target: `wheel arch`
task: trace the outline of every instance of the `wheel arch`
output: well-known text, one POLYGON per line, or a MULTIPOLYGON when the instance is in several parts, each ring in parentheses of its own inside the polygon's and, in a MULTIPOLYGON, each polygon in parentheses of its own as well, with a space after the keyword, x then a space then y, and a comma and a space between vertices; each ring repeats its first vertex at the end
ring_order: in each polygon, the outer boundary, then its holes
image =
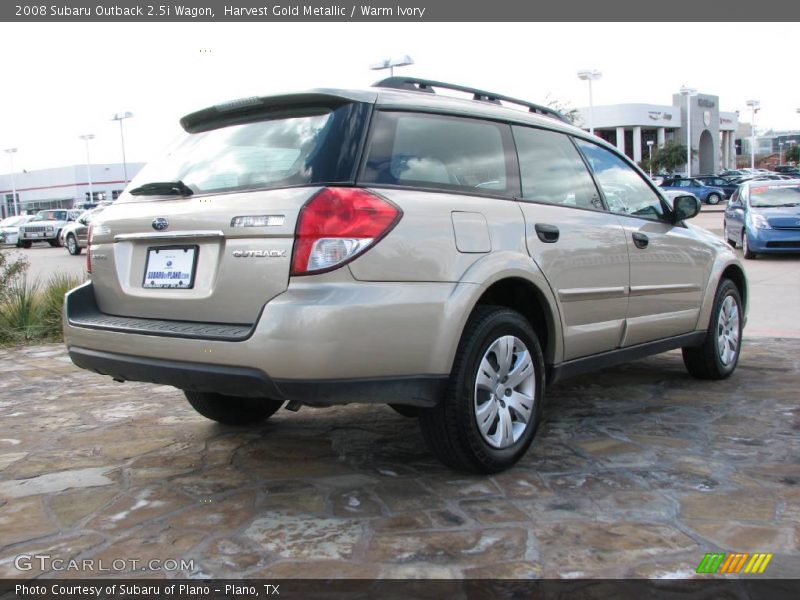
POLYGON ((563 360, 563 340, 560 314, 556 300, 546 279, 529 256, 510 255, 494 257, 498 260, 480 261, 467 272, 453 294, 453 299, 460 297, 456 302, 458 315, 450 330, 454 335, 449 336, 448 364, 452 367, 456 352, 468 320, 477 306, 492 305, 504 306, 520 312, 530 323, 539 338, 546 365, 557 364, 563 360))
POLYGON ((724 263, 717 265, 713 268, 711 276, 707 285, 696 328, 698 330, 704 330, 708 328, 716 294, 720 281, 724 278, 730 279, 737 287, 740 293, 742 299, 745 324, 749 305, 748 283, 745 273, 741 265, 735 260, 729 260, 724 263))

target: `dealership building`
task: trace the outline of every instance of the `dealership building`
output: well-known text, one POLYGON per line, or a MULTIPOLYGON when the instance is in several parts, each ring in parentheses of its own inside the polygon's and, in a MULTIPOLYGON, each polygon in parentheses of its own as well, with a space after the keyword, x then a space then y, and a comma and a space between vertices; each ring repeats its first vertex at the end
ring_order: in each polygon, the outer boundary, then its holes
POLYGON ((126 184, 126 169, 128 182, 143 167, 144 163, 129 163, 125 166, 121 163, 107 164, 79 165, 28 171, 24 170, 0 175, 0 216, 4 217, 15 214, 13 190, 16 190, 17 198, 22 213, 33 213, 43 209, 80 207, 87 203, 95 203, 106 200, 115 200, 122 192, 126 184))
MULTIPOLYGON (((621 104, 578 108, 583 128, 589 130, 589 123, 593 124, 595 134, 614 145, 637 163, 648 157, 651 145, 653 150, 671 141, 685 145, 687 141, 687 97, 677 92, 672 98, 672 105, 638 104, 621 104)), ((722 169, 735 168, 736 160, 735 136, 738 125, 738 114, 734 112, 724 112, 719 110, 719 97, 706 93, 688 97, 689 103, 691 146, 694 152, 692 159, 691 174, 715 173, 722 169)))

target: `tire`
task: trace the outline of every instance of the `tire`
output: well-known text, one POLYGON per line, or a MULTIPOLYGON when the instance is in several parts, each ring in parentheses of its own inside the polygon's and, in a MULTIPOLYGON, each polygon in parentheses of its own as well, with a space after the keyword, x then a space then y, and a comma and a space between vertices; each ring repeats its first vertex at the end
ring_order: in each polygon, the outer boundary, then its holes
POLYGON ((544 391, 544 362, 539 341, 529 322, 514 310, 495 306, 478 306, 470 317, 459 344, 445 398, 434 408, 420 410, 420 426, 428 447, 443 463, 457 470, 482 473, 494 473, 511 467, 524 455, 531 443, 541 420, 544 391), (503 387, 507 373, 523 368, 518 374, 519 383, 508 388, 503 387), (484 427, 478 425, 478 415, 486 416, 484 427), (497 358, 504 355, 509 359, 497 358))
POLYGON ((389 404, 389 407, 393 409, 397 413, 405 417, 412 418, 417 418, 420 413, 420 408, 416 406, 405 405, 399 404, 389 404))
POLYGON ((68 251, 70 255, 76 256, 81 254, 82 248, 78 244, 76 239, 74 235, 68 233, 66 241, 66 246, 68 251))
POLYGON ((48 240, 49 245, 52 247, 61 247, 61 243, 59 239, 57 237, 56 239, 50 240, 48 240))
POLYGON ((751 251, 749 244, 747 240, 747 233, 746 229, 742 229, 742 252, 745 259, 757 259, 757 254, 751 251))
POLYGON ((250 398, 231 396, 213 393, 184 390, 184 394, 191 406, 200 414, 209 419, 228 425, 245 425, 259 423, 267 419, 280 409, 284 402, 263 398, 250 398))
POLYGON ((724 236, 723 236, 728 245, 735 249, 737 247, 737 243, 731 238, 728 230, 727 223, 724 223, 724 236))
POLYGON ((32 241, 28 240, 24 240, 20 242, 19 243, 20 247, 21 247, 25 249, 30 249, 32 246, 32 241))
POLYGON ((720 195, 716 193, 712 193, 708 195, 707 199, 707 203, 710 205, 718 205, 721 199, 720 195))
POLYGON ((698 378, 716 380, 727 378, 734 372, 740 355, 742 338, 742 304, 740 292, 736 285, 729 279, 722 279, 715 296, 710 322, 704 342, 701 346, 682 348, 684 364, 691 375, 698 378))

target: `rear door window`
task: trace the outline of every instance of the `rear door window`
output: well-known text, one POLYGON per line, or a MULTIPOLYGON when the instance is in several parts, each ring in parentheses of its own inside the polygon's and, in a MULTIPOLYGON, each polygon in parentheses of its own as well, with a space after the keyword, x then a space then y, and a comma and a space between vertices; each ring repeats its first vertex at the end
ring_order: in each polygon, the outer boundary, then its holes
POLYGON ((588 209, 604 209, 600 196, 583 160, 574 145, 566 135, 556 132, 531 127, 513 126, 512 129, 519 157, 522 192, 522 199, 588 209))
POLYGON ((485 120, 419 113, 383 111, 377 113, 362 179, 364 183, 463 191, 492 195, 513 196, 518 193, 518 183, 508 125, 485 120))

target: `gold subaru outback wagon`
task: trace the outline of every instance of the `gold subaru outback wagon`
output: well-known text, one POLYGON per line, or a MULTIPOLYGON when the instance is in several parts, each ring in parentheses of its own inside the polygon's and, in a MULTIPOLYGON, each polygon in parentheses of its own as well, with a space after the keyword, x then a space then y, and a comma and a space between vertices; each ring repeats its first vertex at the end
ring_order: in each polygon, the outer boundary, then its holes
POLYGON ((680 347, 689 373, 707 379, 727 378, 737 367, 748 298, 745 274, 731 247, 688 221, 701 209, 695 196, 676 196, 668 201, 635 164, 608 144, 567 123, 553 110, 490 92, 427 80, 393 77, 366 91, 322 89, 287 95, 243 99, 194 112, 180 120, 188 135, 161 159, 143 168, 122 196, 91 224, 87 259, 92 280, 67 294, 65 305, 65 338, 74 364, 122 381, 142 381, 176 386, 200 414, 226 424, 262 422, 281 407, 326 406, 354 402, 391 404, 399 413, 417 416, 429 448, 445 463, 462 471, 493 472, 510 467, 526 452, 540 423, 546 382, 680 347))

